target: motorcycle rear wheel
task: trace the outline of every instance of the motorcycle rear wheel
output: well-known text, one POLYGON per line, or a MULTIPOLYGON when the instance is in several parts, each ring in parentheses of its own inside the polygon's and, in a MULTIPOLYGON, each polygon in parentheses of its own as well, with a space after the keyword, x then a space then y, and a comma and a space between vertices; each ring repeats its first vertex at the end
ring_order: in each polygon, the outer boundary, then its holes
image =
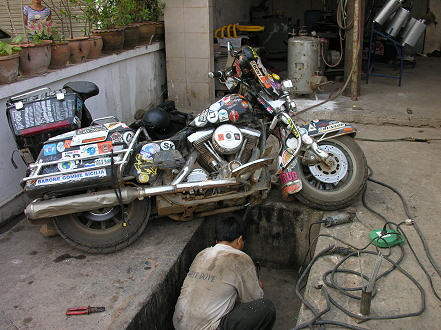
POLYGON ((117 206, 87 212, 71 214, 57 217, 53 219, 58 232, 68 243, 81 250, 90 253, 111 253, 123 249, 132 243, 141 235, 147 224, 150 215, 151 207, 150 199, 145 199, 141 201, 137 200, 125 206, 125 210, 127 213, 127 226, 123 227, 121 221, 121 208, 117 206))
POLYGON ((365 188, 368 174, 367 162, 364 153, 352 137, 346 135, 322 141, 318 143, 320 147, 327 151, 335 159, 335 164, 331 169, 322 163, 312 166, 308 166, 301 163, 301 158, 299 157, 299 169, 298 174, 303 184, 303 189, 294 196, 304 204, 320 210, 335 210, 344 208, 352 204, 354 201, 365 188))

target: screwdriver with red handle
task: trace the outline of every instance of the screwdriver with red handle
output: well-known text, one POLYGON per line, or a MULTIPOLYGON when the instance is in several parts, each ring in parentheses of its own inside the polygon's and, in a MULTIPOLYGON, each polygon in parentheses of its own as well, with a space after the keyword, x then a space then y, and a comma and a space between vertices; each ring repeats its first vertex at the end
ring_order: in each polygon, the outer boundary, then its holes
POLYGON ((66 311, 66 315, 82 315, 86 314, 102 312, 105 311, 105 307, 95 307, 87 306, 89 307, 84 307, 70 308, 66 311))

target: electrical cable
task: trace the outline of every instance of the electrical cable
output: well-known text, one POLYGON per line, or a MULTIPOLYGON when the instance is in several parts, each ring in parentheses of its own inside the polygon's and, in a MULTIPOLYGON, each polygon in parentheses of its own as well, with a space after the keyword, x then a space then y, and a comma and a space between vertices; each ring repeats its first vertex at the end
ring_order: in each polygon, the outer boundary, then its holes
POLYGON ((436 141, 441 140, 441 138, 424 138, 406 137, 400 138, 380 139, 376 139, 364 138, 356 137, 355 139, 360 141, 377 142, 397 142, 401 141, 410 142, 425 142, 436 141))

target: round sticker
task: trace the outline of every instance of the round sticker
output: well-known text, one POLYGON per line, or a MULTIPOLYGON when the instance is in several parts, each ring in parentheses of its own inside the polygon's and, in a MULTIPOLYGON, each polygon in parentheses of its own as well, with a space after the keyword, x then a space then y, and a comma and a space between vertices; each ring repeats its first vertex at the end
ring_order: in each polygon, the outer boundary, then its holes
POLYGON ((59 152, 63 152, 65 151, 65 147, 64 142, 58 142, 57 147, 57 151, 59 152))
POLYGON ((203 113, 199 115, 198 115, 195 120, 195 125, 198 127, 202 127, 206 125, 207 124, 207 120, 205 115, 203 113))
POLYGON ((231 110, 229 115, 229 119, 233 122, 235 122, 239 119, 239 115, 237 111, 235 110, 231 110))
POLYGON ((111 135, 111 139, 113 143, 121 143, 122 141, 122 137, 120 133, 118 132, 116 132, 111 135))
POLYGON ((244 108, 248 108, 249 106, 249 104, 245 101, 244 100, 241 104, 244 108))
POLYGON ((218 115, 218 111, 209 111, 207 115, 207 120, 211 123, 215 123, 217 122, 219 117, 218 115))
POLYGON ((126 132, 125 134, 124 132, 123 139, 126 144, 129 144, 132 140, 134 135, 133 132, 126 132))
POLYGON ((139 175, 138 179, 140 183, 147 183, 149 180, 149 175, 144 173, 143 173, 139 175))
POLYGON ((162 141, 160 145, 161 149, 167 151, 167 150, 171 150, 175 149, 175 146, 173 142, 171 141, 162 141))
POLYGON ((75 168, 75 162, 71 161, 67 161, 58 164, 58 169, 63 172, 71 170, 75 168))
POLYGON ((160 151, 160 146, 154 143, 150 143, 145 145, 141 148, 140 153, 143 159, 152 161, 153 159, 153 154, 158 153, 156 152, 160 151))
POLYGON ((219 102, 215 102, 217 103, 213 103, 209 108, 209 110, 215 111, 219 110, 221 106, 219 102))
POLYGON ((228 114, 227 110, 221 109, 221 111, 220 109, 218 113, 219 121, 222 122, 227 121, 229 120, 228 115, 228 114))

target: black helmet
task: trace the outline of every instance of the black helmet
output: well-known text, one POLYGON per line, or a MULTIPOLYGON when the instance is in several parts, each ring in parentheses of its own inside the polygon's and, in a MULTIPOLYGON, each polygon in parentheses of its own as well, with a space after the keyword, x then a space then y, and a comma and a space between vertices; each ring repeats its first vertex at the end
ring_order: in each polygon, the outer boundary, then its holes
POLYGON ((170 121, 168 113, 164 110, 160 108, 155 108, 146 112, 143 117, 143 122, 149 133, 149 134, 154 133, 153 135, 159 134, 161 135, 166 133, 170 125, 170 121))

